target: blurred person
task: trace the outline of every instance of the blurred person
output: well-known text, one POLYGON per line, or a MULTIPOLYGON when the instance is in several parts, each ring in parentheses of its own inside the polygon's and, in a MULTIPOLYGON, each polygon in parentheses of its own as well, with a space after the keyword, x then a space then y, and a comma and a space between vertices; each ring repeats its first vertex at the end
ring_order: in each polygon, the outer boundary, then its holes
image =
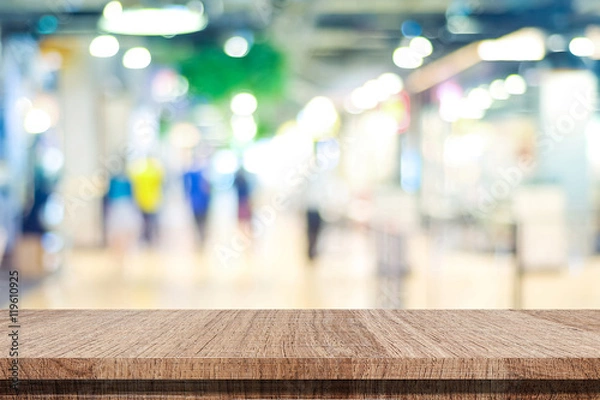
POLYGON ((48 168, 44 162, 43 155, 47 147, 43 139, 39 137, 35 140, 32 164, 33 168, 31 180, 27 182, 26 201, 22 210, 21 229, 22 233, 16 242, 11 256, 15 266, 19 270, 26 276, 33 278, 39 278, 45 275, 45 251, 42 240, 44 236, 52 227, 52 218, 48 219, 49 215, 48 204, 51 204, 59 178, 58 170, 48 168))
POLYGON ((238 222, 241 229, 250 231, 251 227, 252 212, 251 199, 251 191, 246 172, 242 166, 236 173, 233 185, 237 194, 238 204, 238 222))
POLYGON ((128 251, 132 249, 138 238, 140 233, 142 222, 139 210, 137 209, 133 199, 131 183, 124 171, 120 171, 111 177, 107 194, 107 207, 106 222, 108 239, 108 243, 121 263, 122 263, 128 251))
POLYGON ((3 227, 0 226, 0 264, 1 266, 2 262, 7 245, 8 241, 8 235, 6 231, 3 227))
POLYGON ((158 220, 157 215, 163 202, 163 190, 164 170, 159 160, 152 157, 147 157, 132 164, 129 175, 131 180, 133 196, 136 203, 142 214, 143 222, 143 238, 146 243, 151 244, 156 244, 158 233, 158 220))
POLYGON ((53 177, 48 175, 41 164, 37 163, 34 167, 33 178, 33 184, 29 191, 29 201, 23 212, 23 233, 41 237, 48 230, 44 223, 43 216, 43 211, 50 197, 54 192, 56 181, 53 177))
POLYGON ((184 183, 184 188, 186 197, 189 202, 200 238, 201 246, 206 242, 206 228, 211 199, 211 184, 207 177, 207 173, 206 168, 196 161, 187 172, 183 175, 184 183))
MULTIPOLYGON (((0 180, 0 266, 1 266, 6 252, 8 248, 9 238, 8 229, 10 216, 9 215, 9 203, 6 196, 4 192, 3 186, 0 180)), ((2 171, 0 169, 0 176, 2 171)))
POLYGON ((1 185, 0 188, 0 266, 2 265, 3 259, 8 246, 8 231, 5 227, 9 225, 5 222, 8 220, 8 215, 9 205, 7 200, 6 202, 1 185))
POLYGON ((322 187, 319 180, 315 179, 308 182, 308 186, 305 193, 306 197, 306 219, 307 241, 308 245, 307 249, 307 253, 309 261, 314 261, 318 253, 318 243, 323 227, 323 219, 320 211, 322 199, 322 187))

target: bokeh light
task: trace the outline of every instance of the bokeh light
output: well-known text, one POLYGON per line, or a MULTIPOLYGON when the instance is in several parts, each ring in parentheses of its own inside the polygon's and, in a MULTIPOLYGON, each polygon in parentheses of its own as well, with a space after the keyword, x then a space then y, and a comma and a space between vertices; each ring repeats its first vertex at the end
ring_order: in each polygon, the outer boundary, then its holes
POLYGON ((256 136, 257 132, 257 125, 254 119, 251 115, 234 115, 231 120, 231 124, 234 137, 239 143, 243 144, 249 142, 256 136))
POLYGON ((407 20, 402 23, 401 29, 402 33, 405 37, 415 37, 421 35, 422 31, 422 29, 421 25, 417 22, 413 20, 407 20))
POLYGON ((109 19, 118 18, 122 12, 123 8, 121 3, 122 2, 113 0, 113 1, 108 2, 105 6, 103 10, 103 17, 107 19, 109 19))
POLYGON ((521 95, 525 93, 527 89, 527 84, 524 78, 517 74, 512 74, 507 77, 505 81, 505 88, 507 92, 512 95, 521 95))
POLYGON ((387 90, 388 94, 392 95, 400 93, 404 88, 404 83, 401 77, 394 73, 384 73, 378 77, 378 80, 385 89, 387 90))
POLYGON ((573 38, 569 44, 569 49, 572 54, 579 57, 588 57, 592 56, 595 52, 595 46, 593 41, 586 37, 577 37, 573 38))
POLYGON ((241 36, 233 36, 226 41, 224 45, 224 52, 229 56, 235 58, 240 58, 245 56, 249 53, 250 45, 247 39, 241 36))
POLYGON ((418 53, 408 47, 399 47, 394 51, 393 56, 393 61, 395 65, 401 68, 406 69, 415 69, 419 67, 423 64, 423 57, 418 53))
POLYGON ((490 85, 489 91, 492 98, 496 100, 506 100, 510 98, 510 94, 506 91, 505 85, 505 81, 501 79, 495 79, 490 85))
POLYGON ((43 34, 51 34, 57 31, 59 25, 59 21, 55 15, 44 15, 38 20, 37 25, 37 29, 38 33, 43 34))
POLYGON ((46 132, 51 126, 51 118, 49 114, 45 111, 37 108, 31 108, 27 113, 25 117, 24 124, 24 129, 27 133, 34 134, 38 134, 46 132))
POLYGON ((419 36, 411 39, 409 48, 418 54, 423 57, 427 57, 431 55, 433 51, 433 46, 429 39, 419 36))
POLYGON ((112 57, 118 53, 120 47, 118 40, 114 36, 108 35, 102 35, 98 36, 92 40, 89 47, 89 51, 92 56, 100 58, 107 58, 112 57))
POLYGON ((331 132, 338 120, 338 113, 334 104, 329 98, 322 96, 317 96, 310 100, 298 115, 297 121, 300 128, 305 130, 311 134, 316 138, 331 132))
POLYGON ((230 105, 231 110, 234 114, 244 116, 248 116, 253 114, 257 110, 258 104, 256 97, 252 93, 243 92, 235 95, 232 99, 230 105))
POLYGON ((143 69, 149 66, 151 62, 152 58, 150 53, 147 48, 141 47, 135 47, 128 50, 124 55, 122 61, 124 67, 130 69, 143 69))

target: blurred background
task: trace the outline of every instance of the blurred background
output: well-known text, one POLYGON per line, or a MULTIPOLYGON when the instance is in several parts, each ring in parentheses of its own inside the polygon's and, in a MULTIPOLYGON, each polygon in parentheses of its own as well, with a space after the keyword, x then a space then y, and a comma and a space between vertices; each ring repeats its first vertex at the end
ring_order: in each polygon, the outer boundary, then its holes
POLYGON ((600 308, 600 118, 597 105, 600 50, 600 0, 256 0, 3 0, 0 4, 0 217, 1 303, 8 305, 8 271, 19 270, 21 306, 31 308, 600 308))

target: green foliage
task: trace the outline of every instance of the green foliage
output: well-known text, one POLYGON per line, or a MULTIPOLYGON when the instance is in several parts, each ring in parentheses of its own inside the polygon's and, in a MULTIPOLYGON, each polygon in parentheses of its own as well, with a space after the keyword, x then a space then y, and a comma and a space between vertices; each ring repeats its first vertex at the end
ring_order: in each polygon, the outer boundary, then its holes
POLYGON ((205 97, 215 102, 223 100, 228 100, 236 93, 242 91, 248 91, 254 94, 259 102, 280 97, 283 93, 285 80, 285 61, 283 55, 268 43, 255 43, 246 57, 238 58, 233 58, 226 55, 221 48, 214 45, 199 48, 190 56, 179 63, 180 72, 189 80, 191 94, 205 97))
MULTIPOLYGON (((284 95, 287 76, 287 67, 284 54, 266 41, 261 41, 254 44, 248 54, 241 58, 233 58, 226 55, 221 47, 216 44, 208 44, 191 46, 164 40, 156 43, 153 49, 153 58, 159 63, 171 66, 178 70, 189 81, 189 95, 194 99, 210 102, 228 111, 229 107, 229 102, 234 95, 242 91, 249 91, 258 99, 258 109, 255 116, 258 124, 257 140, 261 138, 272 136, 278 123, 274 118, 278 114, 274 112, 284 95)), ((161 131, 164 135, 171 123, 166 120, 161 120, 161 131)))

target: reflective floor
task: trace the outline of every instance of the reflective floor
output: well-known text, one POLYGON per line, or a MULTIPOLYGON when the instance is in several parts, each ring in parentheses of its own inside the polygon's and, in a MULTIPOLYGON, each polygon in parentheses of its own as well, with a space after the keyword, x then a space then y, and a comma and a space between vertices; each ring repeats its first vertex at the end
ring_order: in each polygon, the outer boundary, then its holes
MULTIPOLYGON (((109 251, 97 249, 71 251, 63 268, 22 296, 22 306, 28 308, 374 308, 515 308, 515 266, 512 254, 478 254, 454 251, 441 251, 425 236, 415 236, 407 243, 410 272, 401 277, 382 277, 378 272, 375 240, 370 232, 358 226, 343 229, 330 226, 322 235, 320 258, 310 265, 304 256, 305 249, 304 226, 300 218, 283 216, 249 248, 228 263, 221 263, 215 250, 216 243, 208 243, 203 252, 197 249, 193 233, 184 234, 186 227, 173 224, 166 228, 160 248, 152 250, 141 248, 130 254, 121 266, 109 251)), ((544 271, 525 273, 522 282, 522 308, 600 308, 600 258, 594 258, 577 270, 544 271)))

